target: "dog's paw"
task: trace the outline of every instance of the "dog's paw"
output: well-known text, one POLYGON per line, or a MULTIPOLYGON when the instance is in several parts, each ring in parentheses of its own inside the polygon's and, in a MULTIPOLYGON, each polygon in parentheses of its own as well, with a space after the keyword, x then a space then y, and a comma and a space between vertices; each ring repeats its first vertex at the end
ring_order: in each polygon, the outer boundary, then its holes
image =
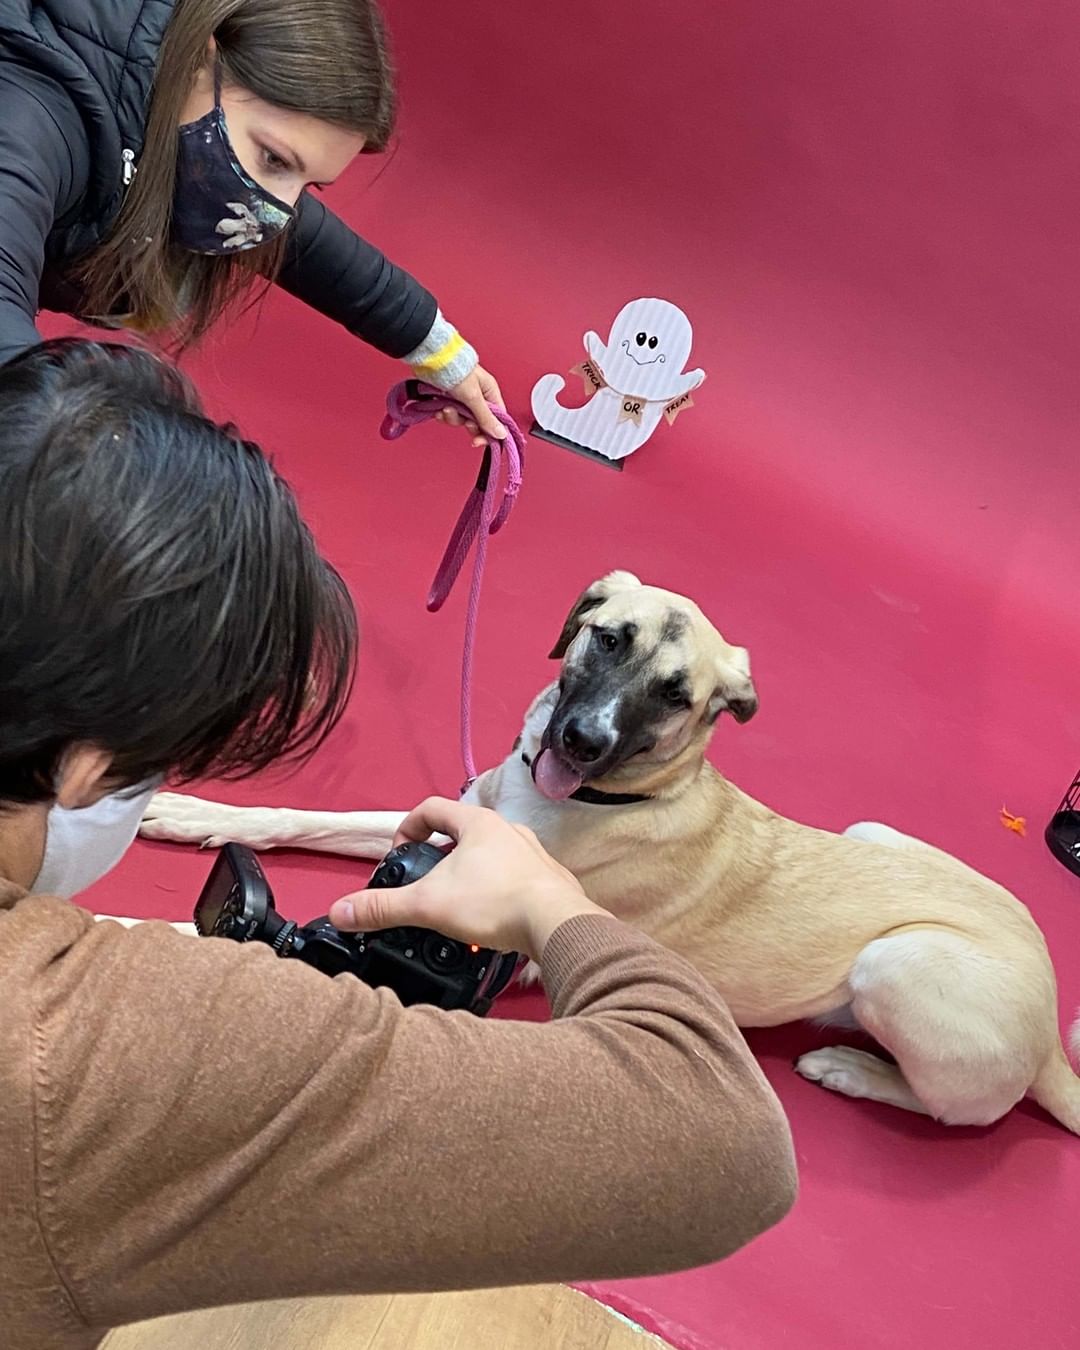
POLYGON ((541 976, 541 970, 539 965, 534 961, 529 960, 519 973, 517 977, 517 983, 523 988, 528 988, 533 986, 540 982, 541 976))
POLYGON ((801 1076, 828 1089, 852 1097, 866 1097, 880 1099, 882 1092, 895 1078, 896 1068, 873 1054, 845 1046, 834 1046, 806 1053, 796 1061, 795 1068, 801 1076))
POLYGON ((139 831, 142 837, 153 840, 197 845, 204 848, 218 848, 229 842, 240 843, 257 850, 273 847, 276 842, 271 826, 272 811, 265 808, 243 808, 208 801, 192 796, 161 791, 154 795, 147 807, 139 831))

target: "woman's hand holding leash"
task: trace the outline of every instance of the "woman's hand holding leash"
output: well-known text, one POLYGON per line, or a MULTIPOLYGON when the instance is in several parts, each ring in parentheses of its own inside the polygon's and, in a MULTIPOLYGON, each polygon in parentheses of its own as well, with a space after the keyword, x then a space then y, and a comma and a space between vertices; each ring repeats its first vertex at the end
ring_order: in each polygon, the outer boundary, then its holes
POLYGON ((474 448, 484 448, 487 436, 503 441, 507 434, 506 428, 492 413, 488 404, 505 409, 505 402, 498 384, 494 377, 481 366, 477 366, 463 381, 449 391, 450 396, 466 406, 469 416, 455 409, 445 409, 438 414, 438 419, 450 425, 465 425, 474 438, 473 443, 474 448))
POLYGON ((587 898, 575 877, 547 854, 530 830, 507 822, 489 810, 433 796, 419 806, 405 819, 393 843, 428 840, 435 832, 450 836, 457 844, 445 861, 413 885, 392 889, 359 891, 336 902, 330 912, 331 923, 343 930, 366 931, 399 926, 427 927, 453 939, 503 951, 518 951, 539 961, 550 935, 567 919, 583 914, 607 914, 587 898))

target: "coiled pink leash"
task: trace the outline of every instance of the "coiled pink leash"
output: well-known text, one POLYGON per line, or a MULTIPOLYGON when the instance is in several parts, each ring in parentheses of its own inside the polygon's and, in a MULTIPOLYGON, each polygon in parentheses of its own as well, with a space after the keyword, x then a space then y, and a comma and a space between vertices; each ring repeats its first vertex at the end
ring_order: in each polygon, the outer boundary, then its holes
MULTIPOLYGON (((462 795, 478 777, 473 753, 471 720, 473 664, 480 595, 489 537, 499 531, 508 519, 522 483, 526 438, 506 410, 489 405, 508 433, 504 442, 488 436, 477 480, 462 509, 437 570, 427 600, 428 612, 438 612, 450 593, 475 540, 476 546, 467 610, 462 661, 460 725, 461 754, 467 776, 462 795)), ((442 410, 452 408, 471 418, 468 408, 441 390, 411 378, 390 389, 381 434, 387 441, 399 438, 411 427, 432 419, 442 410)))

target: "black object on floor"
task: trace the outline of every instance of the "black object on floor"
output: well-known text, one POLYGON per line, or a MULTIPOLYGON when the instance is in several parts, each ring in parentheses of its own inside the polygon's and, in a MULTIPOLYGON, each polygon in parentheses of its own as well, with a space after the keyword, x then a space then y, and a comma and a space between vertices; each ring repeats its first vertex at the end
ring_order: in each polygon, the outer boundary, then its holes
POLYGON ((1080 773, 1078 773, 1057 811, 1046 828, 1045 836, 1048 847, 1057 859, 1076 875, 1080 876, 1080 773))
POLYGON ((530 436, 543 440, 606 466, 619 472, 623 471, 623 461, 610 459, 600 453, 540 427, 535 421, 529 431, 530 436))

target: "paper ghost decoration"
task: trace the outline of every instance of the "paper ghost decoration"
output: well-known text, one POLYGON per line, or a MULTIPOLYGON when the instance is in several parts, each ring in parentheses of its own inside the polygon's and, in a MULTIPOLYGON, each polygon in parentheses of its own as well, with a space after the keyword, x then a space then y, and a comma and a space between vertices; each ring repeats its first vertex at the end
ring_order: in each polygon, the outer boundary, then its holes
POLYGON ((581 408, 566 408, 557 400, 566 380, 553 373, 540 378, 532 392, 532 409, 537 424, 533 431, 545 432, 617 462, 647 442, 664 415, 671 424, 681 411, 693 406, 691 394, 706 378, 703 370, 684 371, 692 346, 692 327, 680 308, 660 298, 641 298, 626 304, 615 320, 606 343, 594 332, 585 333, 584 344, 588 359, 571 372, 582 376, 590 400, 581 408))

